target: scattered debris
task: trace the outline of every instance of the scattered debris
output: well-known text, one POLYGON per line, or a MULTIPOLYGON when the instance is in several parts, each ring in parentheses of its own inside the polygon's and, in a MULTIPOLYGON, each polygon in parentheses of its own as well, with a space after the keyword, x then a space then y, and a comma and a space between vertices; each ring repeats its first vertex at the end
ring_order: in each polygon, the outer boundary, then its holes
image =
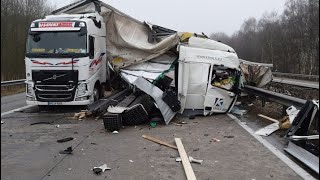
POLYGON ((148 135, 143 135, 142 137, 153 142, 166 146, 174 149, 177 150, 177 147, 173 145, 172 145, 160 140, 153 137, 147 136, 148 135))
POLYGON ((196 176, 195 176, 194 172, 190 163, 190 159, 189 159, 184 147, 180 138, 175 138, 175 140, 178 150, 179 153, 181 158, 185 173, 188 180, 196 180, 196 176))
POLYGON ((69 171, 73 170, 71 169, 73 168, 68 168, 69 171))
POLYGON ((242 110, 235 106, 234 106, 231 111, 231 113, 241 116, 242 116, 247 113, 247 110, 242 110))
POLYGON ((234 104, 237 106, 241 105, 243 103, 238 101, 234 104))
MULTIPOLYGON (((199 160, 192 158, 194 157, 189 156, 189 162, 192 163, 202 164, 203 160, 199 160)), ((180 162, 183 160, 179 157, 178 156, 175 160, 177 161, 175 162, 180 162)))
POLYGON ((59 128, 61 126, 59 125, 55 125, 56 128, 59 128))
POLYGON ((150 124, 150 125, 152 128, 156 128, 157 124, 157 122, 155 122, 151 121, 150 124))
POLYGON ((255 132, 255 134, 263 136, 268 136, 279 129, 280 127, 279 128, 279 123, 275 123, 271 124, 263 128, 262 128, 255 132))
POLYGON ((226 136, 223 137, 225 138, 234 138, 234 136, 230 135, 226 136))
POLYGON ((129 162, 133 163, 134 161, 133 160, 129 160, 129 162))
POLYGON ((289 129, 291 127, 291 123, 289 117, 290 116, 287 116, 283 117, 280 121, 279 125, 280 129, 289 129))
POLYGON ((288 108, 287 107, 286 112, 289 117, 290 124, 292 124, 293 121, 296 117, 300 111, 300 110, 297 109, 293 106, 292 106, 288 108))
POLYGON ((258 116, 264 118, 273 122, 274 122, 274 123, 267 126, 263 128, 262 128, 255 132, 255 134, 263 136, 268 136, 279 129, 280 129, 280 124, 279 126, 280 122, 279 121, 270 117, 260 114, 258 114, 258 116))
POLYGON ((70 141, 74 139, 73 137, 67 137, 69 138, 64 138, 56 141, 59 143, 62 143, 70 141))
POLYGON ((251 103, 246 106, 250 107, 254 105, 254 104, 255 103, 251 103))
POLYGON ((216 138, 213 138, 212 141, 215 142, 220 142, 220 140, 216 138))
POLYGON ((202 164, 203 162, 203 160, 199 160, 192 158, 194 157, 189 156, 189 160, 191 163, 195 163, 202 164))
POLYGON ((1 121, 1 124, 4 124, 4 121, 1 121))
POLYGON ((117 131, 113 131, 112 134, 119 134, 119 132, 117 131))
POLYGON ((270 117, 260 114, 258 114, 258 116, 271 121, 275 123, 279 123, 279 121, 270 117))
POLYGON ((72 150, 72 146, 70 147, 69 147, 65 150, 59 151, 60 154, 72 154, 73 148, 72 150))
POLYGON ((35 122, 37 123, 32 123, 29 125, 39 125, 44 124, 45 125, 49 124, 50 125, 54 123, 55 122, 35 122))
POLYGON ((171 123, 177 126, 183 126, 183 125, 178 123, 172 122, 171 123))
POLYGON ((199 151, 201 149, 197 148, 192 151, 196 152, 194 151, 199 151))
POLYGON ((82 119, 87 117, 92 114, 90 112, 86 110, 82 110, 81 112, 77 113, 75 113, 73 119, 83 120, 82 119))
POLYGON ((128 109, 127 107, 113 106, 109 106, 107 110, 107 112, 115 114, 120 114, 124 112, 124 111, 128 109))
POLYGON ((101 173, 106 171, 107 170, 111 170, 111 168, 106 165, 108 164, 105 164, 99 167, 95 167, 92 169, 95 174, 101 174, 101 173))

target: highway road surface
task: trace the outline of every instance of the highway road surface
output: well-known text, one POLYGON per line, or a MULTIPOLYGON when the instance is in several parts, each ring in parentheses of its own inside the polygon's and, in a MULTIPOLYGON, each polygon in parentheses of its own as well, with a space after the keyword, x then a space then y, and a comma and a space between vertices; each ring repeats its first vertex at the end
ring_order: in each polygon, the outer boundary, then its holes
POLYGON ((174 122, 186 121, 188 123, 181 126, 157 124, 156 128, 151 128, 148 124, 137 126, 126 127, 120 130, 118 135, 104 130, 103 121, 92 118, 88 118, 81 121, 72 119, 73 114, 80 111, 81 107, 58 107, 40 112, 37 107, 32 107, 16 112, 11 110, 25 107, 24 95, 20 94, 2 98, 1 111, 3 124, 1 124, 1 180, 17 179, 32 180, 60 180, 115 179, 119 180, 126 179, 138 180, 143 179, 166 179, 181 180, 186 179, 182 164, 175 161, 175 158, 179 156, 178 151, 143 139, 142 135, 151 135, 174 145, 174 137, 181 138, 188 155, 205 161, 201 164, 191 164, 195 174, 199 180, 218 179, 236 179, 253 180, 276 179, 287 180, 316 179, 282 153, 281 148, 277 149, 274 141, 255 135, 254 131, 260 127, 249 127, 250 122, 245 122, 232 115, 223 114, 205 117, 198 117, 192 120, 180 116, 175 118, 174 122), (92 168, 107 164, 111 169, 99 175, 93 173, 92 168), (73 141, 58 144, 56 140, 73 136, 73 141), (58 153, 63 150, 71 146, 74 152, 69 155, 58 153), (30 125, 41 122, 50 124, 30 125))

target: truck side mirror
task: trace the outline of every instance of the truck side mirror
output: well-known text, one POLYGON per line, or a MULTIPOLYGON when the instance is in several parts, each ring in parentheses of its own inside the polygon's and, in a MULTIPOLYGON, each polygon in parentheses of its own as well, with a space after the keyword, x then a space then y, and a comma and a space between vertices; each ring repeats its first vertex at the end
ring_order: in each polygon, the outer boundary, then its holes
POLYGON ((94 44, 95 38, 91 36, 89 36, 89 58, 92 59, 94 58, 94 44))

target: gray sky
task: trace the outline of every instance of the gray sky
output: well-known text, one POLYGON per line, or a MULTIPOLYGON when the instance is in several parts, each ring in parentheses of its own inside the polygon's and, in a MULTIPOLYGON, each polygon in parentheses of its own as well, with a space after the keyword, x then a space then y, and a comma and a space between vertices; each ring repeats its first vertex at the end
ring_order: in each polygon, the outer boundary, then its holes
MULTIPOLYGON (((234 32, 239 29, 244 20, 248 19, 250 17, 254 17, 258 19, 266 12, 276 11, 279 15, 282 13, 284 6, 286 0, 198 0, 194 1, 178 0, 133 0, 101 0, 106 3, 131 16, 141 21, 147 21, 165 27, 184 32, 192 32, 199 33, 203 32, 208 35, 214 32, 224 32, 230 35, 234 32)), ((58 8, 67 5, 73 1, 71 0, 48 0, 58 8)))

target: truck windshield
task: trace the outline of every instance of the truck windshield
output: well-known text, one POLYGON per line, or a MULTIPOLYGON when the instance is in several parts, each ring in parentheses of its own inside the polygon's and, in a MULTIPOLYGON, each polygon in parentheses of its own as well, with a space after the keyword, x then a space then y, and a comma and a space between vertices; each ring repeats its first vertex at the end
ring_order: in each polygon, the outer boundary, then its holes
POLYGON ((51 55, 55 56, 64 55, 78 55, 82 56, 87 53, 86 42, 86 36, 84 35, 80 35, 79 32, 37 32, 28 35, 27 46, 26 50, 27 52, 27 56, 34 56, 45 55, 49 56, 51 55))

